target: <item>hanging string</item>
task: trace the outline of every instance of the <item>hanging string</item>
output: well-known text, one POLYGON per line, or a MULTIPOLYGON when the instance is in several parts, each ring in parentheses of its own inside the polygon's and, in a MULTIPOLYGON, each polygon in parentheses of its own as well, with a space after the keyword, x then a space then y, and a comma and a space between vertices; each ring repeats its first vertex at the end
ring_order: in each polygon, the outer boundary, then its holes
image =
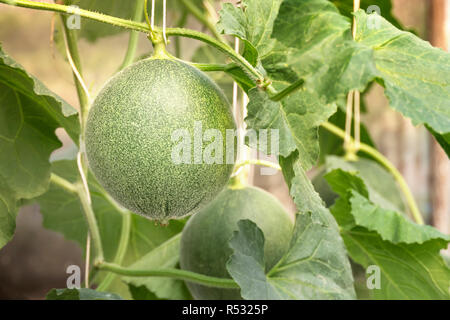
MULTIPOLYGON (((355 119, 354 128, 355 140, 355 149, 359 151, 360 145, 360 93, 357 89, 354 92, 354 97, 355 119)), ((353 20, 353 28, 352 33, 354 41, 356 38, 357 26, 356 21, 356 17, 354 17, 353 20)), ((360 0, 354 0, 354 12, 358 11, 360 8, 360 0)))
POLYGON ((353 96, 353 91, 354 90, 350 91, 347 97, 346 113, 345 132, 344 147, 348 148, 350 143, 351 137, 351 127, 353 115, 353 100, 354 94, 353 96))
POLYGON ((166 45, 167 45, 166 30, 166 0, 163 0, 163 38, 166 45))
POLYGON ((355 90, 354 93, 355 113, 355 122, 354 126, 355 142, 355 149, 359 151, 360 145, 360 97, 360 92, 357 90, 355 90))
MULTIPOLYGON (((234 81, 233 84, 233 112, 238 125, 238 130, 240 126, 240 117, 238 103, 238 85, 236 81, 234 81)), ((234 45, 234 49, 237 53, 239 50, 239 40, 236 36, 234 45)))
MULTIPOLYGON (((357 38, 356 37, 357 26, 356 25, 356 17, 353 17, 353 26, 352 31, 353 39, 357 38)), ((354 4, 353 9, 354 12, 358 11, 360 8, 360 0, 354 0, 354 4)))
POLYGON ((155 29, 154 28, 154 21, 155 13, 154 15, 155 11, 155 0, 152 0, 151 11, 151 30, 155 29))
MULTIPOLYGON (((74 62, 71 54, 69 49, 67 37, 66 36, 64 32, 64 41, 66 54, 70 65, 72 70, 81 86, 88 100, 89 106, 91 101, 91 96, 82 76, 81 75, 74 62)), ((80 115, 81 117, 81 112, 80 115)))
MULTIPOLYGON (((233 82, 232 106, 233 113, 235 120, 237 124, 238 140, 238 144, 237 146, 238 148, 236 161, 238 164, 241 159, 242 155, 242 149, 241 138, 243 131, 242 133, 241 126, 241 120, 239 107, 238 102, 238 85, 236 81, 233 82)), ((235 52, 239 52, 239 38, 235 37, 234 48, 235 52)), ((242 170, 242 166, 235 172, 234 176, 238 176, 242 170)))
MULTIPOLYGON (((353 116, 353 108, 354 110, 354 125, 355 143, 353 147, 356 148, 352 151, 358 150, 360 146, 360 92, 357 90, 351 90, 348 94, 347 98, 346 115, 345 130, 345 134, 344 145, 347 150, 350 146, 351 138, 351 127, 353 116)), ((356 21, 356 17, 353 18, 352 32, 352 36, 354 40, 356 39, 357 27, 356 21)), ((354 0, 353 7, 354 13, 360 9, 360 0, 354 0)))

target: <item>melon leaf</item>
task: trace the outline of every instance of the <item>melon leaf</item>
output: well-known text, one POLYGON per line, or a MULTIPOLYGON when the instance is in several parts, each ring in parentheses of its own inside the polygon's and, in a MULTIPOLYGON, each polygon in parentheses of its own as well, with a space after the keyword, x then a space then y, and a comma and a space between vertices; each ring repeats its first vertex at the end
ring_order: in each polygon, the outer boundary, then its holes
POLYGON ((348 261, 343 266, 341 262, 346 260, 345 251, 335 251, 334 236, 329 227, 315 220, 312 213, 298 214, 293 237, 289 250, 272 270, 264 270, 264 236, 261 230, 250 220, 242 220, 238 222, 239 231, 235 231, 234 236, 230 241, 230 245, 234 251, 227 264, 227 268, 230 274, 241 287, 241 294, 243 298, 251 300, 265 300, 292 299, 296 300, 327 299, 353 299, 355 296, 352 277, 348 270, 348 261))
POLYGON ((50 175, 50 167, 49 158, 51 153, 60 147, 61 143, 55 133, 56 128, 63 127, 74 140, 78 137, 79 127, 76 115, 77 111, 48 89, 38 80, 26 72, 20 65, 7 55, 6 55, 0 46, 0 103, 2 107, 0 113, 0 248, 6 244, 12 237, 15 229, 15 220, 18 200, 32 198, 46 191, 50 175))
MULTIPOLYGON (((275 101, 271 100, 266 92, 254 87, 249 92, 248 116, 245 119, 249 129, 253 129, 257 131, 263 129, 273 129, 278 130, 279 138, 279 154, 284 157, 288 157, 293 151, 298 150, 305 170, 310 169, 316 162, 319 156, 319 151, 318 128, 320 124, 328 119, 336 110, 336 104, 327 104, 314 93, 306 90, 300 89, 287 97, 281 101, 275 101)), ((261 143, 259 150, 267 154, 274 152, 261 143)), ((271 135, 268 134, 267 142, 271 142, 271 135)))
POLYGON ((361 10, 355 13, 357 28, 356 40, 352 40, 350 19, 343 17, 331 2, 324 0, 286 0, 281 4, 278 16, 274 24, 273 37, 290 49, 287 53, 287 64, 296 71, 298 75, 305 78, 305 87, 316 92, 320 96, 324 96, 327 102, 340 99, 353 89, 363 90, 375 79, 384 86, 386 95, 390 102, 391 107, 410 118, 415 125, 423 124, 433 131, 445 149, 447 142, 445 138, 450 131, 450 109, 449 105, 450 85, 450 54, 432 46, 411 33, 399 30, 384 18, 376 14, 368 15, 361 10))
POLYGON ((241 39, 245 43, 244 56, 252 65, 257 65, 258 61, 267 55, 273 48, 275 44, 275 40, 270 38, 272 32, 273 24, 276 18, 282 0, 244 0, 241 4, 243 8, 239 8, 230 3, 225 3, 220 12, 220 19, 217 25, 218 31, 222 33, 235 36, 241 39))
POLYGON ((450 237, 441 233, 432 227, 418 225, 410 221, 401 214, 391 210, 387 210, 369 200, 369 192, 365 183, 357 174, 339 169, 329 172, 325 177, 335 191, 340 197, 331 209, 341 228, 341 233, 351 258, 365 268, 372 266, 378 267, 380 271, 380 288, 372 292, 374 297, 378 299, 450 299, 450 270, 440 255, 440 250, 446 248, 450 242, 450 237))

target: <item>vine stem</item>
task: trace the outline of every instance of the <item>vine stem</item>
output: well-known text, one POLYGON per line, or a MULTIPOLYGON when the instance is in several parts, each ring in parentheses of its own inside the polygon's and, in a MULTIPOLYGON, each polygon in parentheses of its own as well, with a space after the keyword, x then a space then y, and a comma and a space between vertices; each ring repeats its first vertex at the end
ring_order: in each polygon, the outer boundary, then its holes
POLYGON ((167 268, 167 269, 139 270, 125 268, 113 263, 104 262, 97 265, 99 269, 112 272, 121 275, 131 277, 168 277, 176 279, 183 280, 204 285, 211 287, 226 288, 239 288, 239 285, 235 281, 231 279, 221 278, 212 277, 200 274, 185 270, 167 268))
MULTIPOLYGON (((89 94, 85 86, 82 78, 81 63, 80 55, 78 50, 77 35, 75 30, 67 28, 67 16, 61 15, 66 43, 67 55, 73 71, 78 96, 80 104, 80 150, 77 161, 81 183, 76 183, 77 193, 81 203, 89 229, 89 235, 95 249, 94 264, 104 260, 102 242, 96 218, 92 207, 90 194, 87 182, 87 176, 88 170, 84 150, 84 134, 90 103, 90 99, 89 94)), ((89 248, 86 248, 86 266, 89 267, 89 248)), ((89 270, 87 268, 86 273, 86 283, 88 283, 89 270)))
POLYGON ((304 83, 304 79, 299 79, 281 91, 270 97, 271 100, 275 101, 279 101, 281 100, 301 87, 304 83))
MULTIPOLYGON (((133 63, 135 56, 137 48, 139 37, 139 32, 135 30, 131 30, 126 54, 120 68, 120 70, 124 69, 124 68, 133 63)), ((133 19, 135 21, 140 21, 142 18, 142 16, 144 8, 144 0, 137 0, 134 14, 133 19)))
MULTIPOLYGON (((423 225, 424 221, 419 209, 417 205, 410 189, 405 180, 401 174, 391 162, 382 154, 377 150, 366 144, 360 143, 358 150, 370 155, 375 159, 389 171, 393 176, 397 182, 404 195, 409 208, 412 215, 416 223, 423 225)), ((345 131, 334 125, 328 122, 326 122, 321 124, 321 126, 330 132, 343 139, 345 139, 346 135, 345 131)), ((354 142, 353 137, 350 141, 352 145, 354 142)))
POLYGON ((168 36, 180 36, 198 40, 212 46, 228 55, 228 56, 246 71, 247 75, 261 84, 265 81, 264 76, 255 68, 242 56, 238 53, 233 50, 228 44, 221 42, 212 37, 201 32, 189 29, 181 28, 168 28, 166 32, 168 36))
POLYGON ((51 173, 50 180, 50 182, 58 186, 71 193, 76 194, 77 194, 78 191, 76 185, 57 175, 53 173, 51 173))
MULTIPOLYGON (((89 229, 89 234, 90 232, 92 242, 95 249, 95 254, 94 265, 100 263, 104 260, 102 243, 100 234, 96 218, 87 194, 86 190, 82 184, 77 184, 78 195, 85 214, 89 229)), ((90 270, 86 270, 87 274, 90 270)))
POLYGON ((202 71, 207 72, 221 71, 224 72, 228 71, 230 69, 230 65, 226 64, 203 63, 194 63, 186 61, 182 61, 192 66, 197 68, 202 71))
POLYGON ((80 119, 81 125, 85 125, 84 124, 87 118, 87 114, 90 101, 89 95, 82 79, 82 68, 80 55, 78 50, 77 37, 75 30, 67 28, 67 17, 61 15, 61 19, 63 26, 64 33, 68 59, 72 67, 74 80, 79 100, 80 106, 80 119))
MULTIPOLYGON (((51 3, 44 3, 25 0, 0 0, 0 3, 5 3, 11 5, 33 9, 52 11, 67 14, 76 14, 82 17, 116 26, 138 31, 148 34, 160 34, 163 32, 158 28, 150 29, 147 24, 130 20, 118 18, 95 12, 83 9, 75 9, 71 7, 63 5, 51 3)), ((181 28, 167 28, 166 33, 167 36, 180 36, 198 40, 210 45, 223 52, 244 69, 248 76, 261 85, 265 83, 264 75, 254 67, 242 56, 234 51, 229 45, 201 32, 193 30, 181 28)), ((266 85, 268 92, 273 92, 273 88, 268 84, 266 85)))
MULTIPOLYGON (((131 214, 129 211, 121 210, 122 218, 122 225, 121 234, 117 251, 114 260, 114 264, 121 265, 125 256, 128 247, 130 235, 131 225, 131 214)), ((108 273, 100 284, 98 285, 97 290, 100 291, 106 291, 111 284, 115 277, 115 273, 108 273)))

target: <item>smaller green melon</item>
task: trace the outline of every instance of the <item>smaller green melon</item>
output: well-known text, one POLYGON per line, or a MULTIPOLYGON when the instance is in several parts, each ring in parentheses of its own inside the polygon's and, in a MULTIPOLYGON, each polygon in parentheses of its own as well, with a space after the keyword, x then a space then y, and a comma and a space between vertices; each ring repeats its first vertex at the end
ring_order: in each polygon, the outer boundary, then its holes
MULTIPOLYGON (((263 232, 265 237, 265 248, 266 270, 270 270, 279 260, 288 249, 293 229, 293 219, 285 210, 277 199, 270 194, 258 188, 252 187, 247 187, 235 189, 228 187, 221 192, 209 205, 190 218, 183 231, 181 242, 180 257, 180 265, 182 269, 191 271, 206 275, 224 278, 230 278, 226 268, 226 264, 232 252, 229 243, 234 231, 238 230, 237 222, 243 219, 248 219, 256 223, 263 232)), ((228 299, 241 299, 239 290, 229 289, 213 288, 191 283, 187 283, 189 289, 194 298, 205 300, 228 299)))

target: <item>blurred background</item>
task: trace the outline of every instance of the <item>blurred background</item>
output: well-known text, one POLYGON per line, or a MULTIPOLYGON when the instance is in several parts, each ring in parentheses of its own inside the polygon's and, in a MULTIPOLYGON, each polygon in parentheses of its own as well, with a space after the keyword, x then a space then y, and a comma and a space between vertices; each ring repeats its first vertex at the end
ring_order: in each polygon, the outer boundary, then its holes
MULTIPOLYGON (((424 128, 415 128, 409 121, 387 107, 387 101, 381 88, 375 84, 366 96, 367 112, 363 118, 379 150, 389 158, 404 175, 429 223, 448 233, 450 226, 450 185, 449 180, 450 162, 424 128)), ((68 241, 60 234, 44 229, 38 205, 32 204, 21 209, 17 219, 17 227, 14 239, 0 251, 0 299, 42 299, 51 288, 66 286, 66 269, 69 264, 83 265, 80 248, 74 242, 68 241)), ((30 73, 37 77, 51 90, 77 108, 78 102, 70 67, 61 53, 57 41, 53 41, 52 23, 56 17, 53 13, 12 7, 0 4, 0 41, 4 51, 16 60, 30 73)), ((448 49, 450 30, 450 0, 393 0, 393 13, 406 28, 411 28, 422 38, 432 41, 434 45, 448 49), (445 16, 445 6, 448 12, 445 16)), ((128 41, 128 32, 122 32, 91 42, 82 38, 79 43, 85 79, 92 93, 96 93, 107 79, 117 71, 125 54, 128 41)), ((295 209, 281 175, 261 176, 255 168, 251 172, 251 182, 273 193, 292 213, 295 209)), ((192 40, 180 39, 180 57, 188 61, 196 54, 199 44, 192 40)), ((151 43, 141 34, 137 56, 151 53, 151 43)), ((206 31, 192 15, 187 15, 186 27, 206 31)), ((65 146, 56 153, 64 154, 71 146, 71 142, 61 130, 57 132, 65 146)), ((180 15, 175 9, 168 14, 168 25, 173 26, 180 15)), ((231 97, 231 85, 222 79, 216 79, 228 93, 231 97)), ((174 40, 168 50, 174 53, 174 40)), ((222 1, 216 1, 216 9, 220 8, 222 1)), ((104 0, 106 5, 114 1, 104 0)), ((167 0, 174 3, 179 0, 167 0)))

